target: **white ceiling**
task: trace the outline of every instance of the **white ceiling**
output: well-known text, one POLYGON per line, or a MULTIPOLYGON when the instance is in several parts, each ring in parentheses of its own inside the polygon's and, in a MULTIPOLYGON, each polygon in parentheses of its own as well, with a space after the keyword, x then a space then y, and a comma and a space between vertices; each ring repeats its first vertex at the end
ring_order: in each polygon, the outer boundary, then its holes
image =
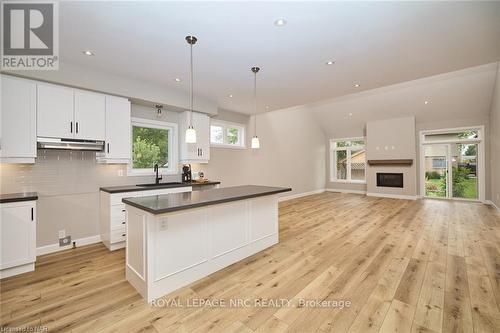
POLYGON ((314 102, 325 99, 500 60, 500 2, 145 2, 60 2, 60 50, 61 68, 66 63, 162 84, 167 89, 188 90, 189 48, 183 37, 189 34, 197 36, 199 41, 194 50, 195 62, 195 94, 215 100, 221 108, 252 114, 252 96, 253 78, 249 68, 256 64, 262 68, 259 78, 259 112, 265 111, 264 105, 269 105, 271 110, 314 102), (281 17, 287 18, 288 24, 283 27, 275 27, 272 22, 281 17), (82 54, 85 49, 91 49, 96 55, 90 58, 82 54), (337 62, 331 66, 324 65, 329 59, 337 62), (173 82, 176 77, 181 77, 182 83, 173 82), (360 88, 352 87, 359 82, 360 88))
POLYGON ((359 93, 340 97, 304 106, 315 118, 329 138, 338 138, 358 136, 362 136, 367 122, 377 120, 412 116, 416 117, 416 122, 427 129, 438 128, 445 128, 476 125, 487 125, 490 111, 498 64, 493 63, 393 85, 359 93))

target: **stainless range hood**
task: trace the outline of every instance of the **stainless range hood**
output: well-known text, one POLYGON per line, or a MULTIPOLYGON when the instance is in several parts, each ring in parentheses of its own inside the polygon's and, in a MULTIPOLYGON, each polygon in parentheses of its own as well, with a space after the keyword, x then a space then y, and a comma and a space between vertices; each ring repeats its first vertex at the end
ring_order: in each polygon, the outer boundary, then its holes
POLYGON ((49 149, 70 150, 91 151, 95 151, 99 152, 104 150, 104 141, 74 139, 45 138, 44 137, 37 137, 37 145, 38 149, 49 149))

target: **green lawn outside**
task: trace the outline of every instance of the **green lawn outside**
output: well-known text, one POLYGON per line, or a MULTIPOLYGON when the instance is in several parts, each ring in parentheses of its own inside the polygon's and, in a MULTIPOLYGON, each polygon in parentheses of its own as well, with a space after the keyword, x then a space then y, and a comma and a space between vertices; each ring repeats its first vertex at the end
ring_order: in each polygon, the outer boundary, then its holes
MULTIPOLYGON (((461 198, 472 199, 477 199, 478 195, 477 194, 477 178, 469 178, 465 180, 466 184, 464 192, 461 198)), ((428 179, 425 184, 434 184, 439 189, 436 191, 430 191, 426 190, 426 196, 431 197, 443 198, 446 197, 446 193, 444 189, 440 186, 442 181, 439 179, 428 179)))

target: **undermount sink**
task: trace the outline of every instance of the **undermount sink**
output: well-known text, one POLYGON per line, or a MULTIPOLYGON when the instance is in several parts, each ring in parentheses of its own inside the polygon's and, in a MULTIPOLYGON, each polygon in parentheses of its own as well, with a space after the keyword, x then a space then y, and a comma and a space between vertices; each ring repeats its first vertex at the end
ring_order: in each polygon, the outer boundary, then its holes
POLYGON ((172 185, 178 185, 183 183, 177 182, 165 182, 163 183, 157 183, 159 184, 154 183, 142 184, 138 184, 135 186, 142 187, 158 187, 172 185))

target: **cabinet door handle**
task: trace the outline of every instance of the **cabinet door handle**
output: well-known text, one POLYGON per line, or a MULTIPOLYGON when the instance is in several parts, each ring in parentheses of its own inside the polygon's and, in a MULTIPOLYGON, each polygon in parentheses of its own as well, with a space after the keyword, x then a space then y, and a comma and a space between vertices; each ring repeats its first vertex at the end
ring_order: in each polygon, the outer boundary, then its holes
POLYGON ((76 133, 78 133, 78 129, 79 127, 78 122, 76 122, 76 133))
POLYGON ((204 149, 200 148, 200 156, 203 156, 203 150, 204 149))
POLYGON ((125 220, 124 222, 123 220, 122 225, 126 224, 125 220))
POLYGON ((70 125, 70 133, 73 133, 73 123, 71 120, 70 125))
POLYGON ((109 155, 109 143, 107 143, 107 152, 109 155))
POLYGON ((123 237, 127 236, 125 235, 127 234, 122 234, 123 237))
POLYGON ((35 208, 31 207, 31 221, 34 221, 34 209, 35 208))

